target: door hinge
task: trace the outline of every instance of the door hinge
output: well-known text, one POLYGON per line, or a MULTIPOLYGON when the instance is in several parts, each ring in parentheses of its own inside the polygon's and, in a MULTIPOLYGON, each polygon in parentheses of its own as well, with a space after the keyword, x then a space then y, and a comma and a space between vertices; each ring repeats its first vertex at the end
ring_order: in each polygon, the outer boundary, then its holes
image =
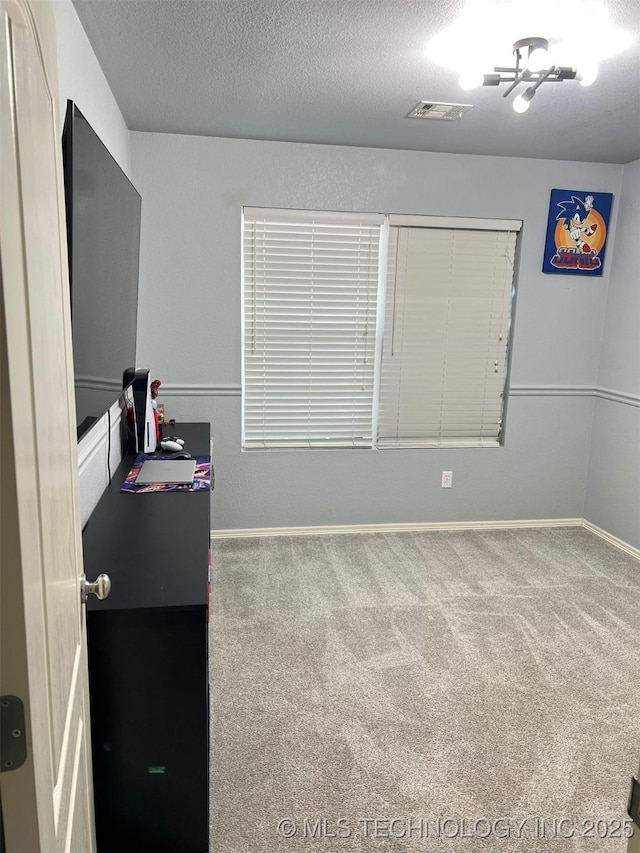
POLYGON ((11 695, 1 695, 0 700, 0 772, 7 772, 19 768, 26 760, 27 755, 25 726, 24 707, 22 700, 18 697, 11 695))
POLYGON ((640 782, 635 778, 633 778, 631 794, 628 807, 628 813, 638 828, 640 830, 640 782))

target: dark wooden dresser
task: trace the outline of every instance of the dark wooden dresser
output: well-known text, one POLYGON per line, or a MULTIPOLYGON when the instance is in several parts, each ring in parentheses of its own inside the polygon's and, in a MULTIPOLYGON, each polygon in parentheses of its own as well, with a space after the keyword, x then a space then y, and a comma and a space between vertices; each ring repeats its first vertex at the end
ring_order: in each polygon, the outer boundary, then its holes
MULTIPOLYGON (((109 597, 102 601, 90 596, 87 607, 94 786, 97 844, 99 853, 123 853, 208 851, 209 798, 208 629, 210 497, 209 491, 142 494, 120 493, 120 488, 135 458, 131 455, 124 460, 87 523, 83 535, 85 573, 91 582, 104 571, 113 582, 109 597)), ((209 424, 178 424, 170 432, 185 439, 185 448, 193 455, 210 455, 209 424)))

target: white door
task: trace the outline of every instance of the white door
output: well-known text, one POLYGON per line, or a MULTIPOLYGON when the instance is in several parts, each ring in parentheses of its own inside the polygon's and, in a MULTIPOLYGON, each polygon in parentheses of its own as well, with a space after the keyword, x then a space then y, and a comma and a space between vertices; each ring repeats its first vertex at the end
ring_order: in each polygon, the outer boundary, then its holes
POLYGON ((62 187, 60 131, 58 124, 55 31, 49 3, 44 0, 0 0, 2 30, 0 40, 0 154, 1 388, 0 447, 2 515, 0 594, 0 694, 18 696, 25 704, 27 760, 20 768, 0 772, 0 792, 7 851, 90 853, 95 849, 89 737, 87 658, 83 607, 80 602, 81 552, 66 243, 62 187))

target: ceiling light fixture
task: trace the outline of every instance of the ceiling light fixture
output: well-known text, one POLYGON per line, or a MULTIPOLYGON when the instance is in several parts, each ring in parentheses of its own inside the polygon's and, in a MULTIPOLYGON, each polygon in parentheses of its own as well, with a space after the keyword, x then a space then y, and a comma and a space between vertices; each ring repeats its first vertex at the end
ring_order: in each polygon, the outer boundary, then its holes
POLYGON ((496 66, 493 73, 483 74, 468 68, 461 73, 459 82, 462 88, 469 89, 480 85, 487 86, 497 86, 504 82, 511 84, 502 97, 507 97, 522 83, 530 84, 527 89, 516 97, 513 102, 513 107, 516 112, 523 113, 527 111, 538 88, 545 82, 559 82, 576 79, 584 86, 589 86, 597 77, 597 67, 594 63, 580 72, 575 67, 556 65, 550 60, 548 39, 537 37, 531 37, 516 41, 513 46, 515 65, 511 67, 496 66))
POLYGON ((530 103, 535 94, 535 90, 533 87, 529 87, 526 91, 518 95, 513 102, 513 107, 514 111, 520 114, 525 112, 529 109, 530 103))

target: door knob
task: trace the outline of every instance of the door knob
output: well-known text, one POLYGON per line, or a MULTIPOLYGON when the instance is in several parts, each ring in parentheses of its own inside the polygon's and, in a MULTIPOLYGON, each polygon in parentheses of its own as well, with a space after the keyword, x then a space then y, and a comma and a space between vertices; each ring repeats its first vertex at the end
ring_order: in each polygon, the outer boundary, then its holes
POLYGON ((98 599, 103 600, 107 598, 111 589, 111 582, 110 577, 103 573, 98 576, 94 582, 88 582, 83 574, 81 581, 81 594, 82 602, 86 603, 87 599, 90 594, 96 595, 98 599))

